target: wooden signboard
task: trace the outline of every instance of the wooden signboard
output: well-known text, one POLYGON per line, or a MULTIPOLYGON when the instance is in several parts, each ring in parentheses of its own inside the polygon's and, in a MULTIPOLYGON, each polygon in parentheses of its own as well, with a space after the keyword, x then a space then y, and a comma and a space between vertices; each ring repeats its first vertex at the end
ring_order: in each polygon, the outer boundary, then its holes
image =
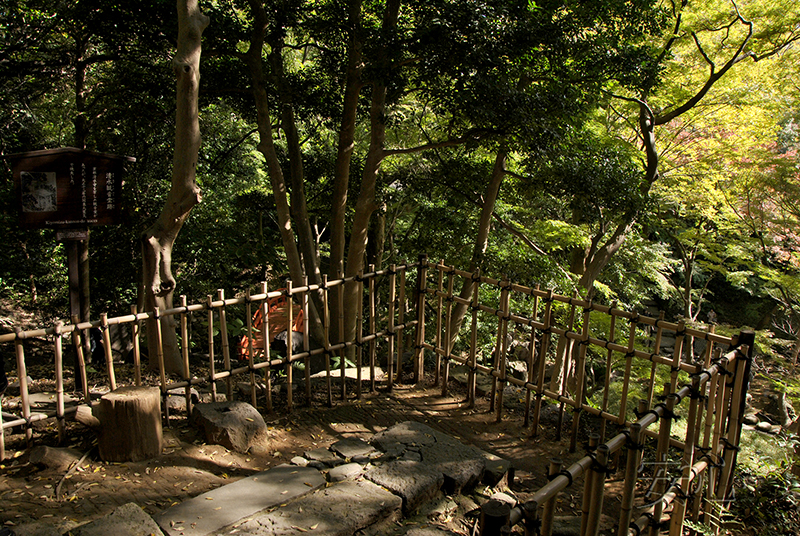
POLYGON ((7 157, 11 162, 17 195, 20 226, 27 229, 48 227, 53 228, 82 227, 97 225, 108 225, 120 223, 120 200, 124 162, 134 162, 134 158, 92 152, 74 148, 61 148, 14 154, 7 157))

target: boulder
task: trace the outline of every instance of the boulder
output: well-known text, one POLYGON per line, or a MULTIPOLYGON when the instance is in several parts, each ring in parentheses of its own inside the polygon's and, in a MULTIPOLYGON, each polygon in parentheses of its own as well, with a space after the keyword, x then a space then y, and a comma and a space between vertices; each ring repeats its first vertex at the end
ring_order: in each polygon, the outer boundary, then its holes
POLYGON ((268 437, 267 428, 262 416, 253 406, 245 402, 234 401, 232 402, 217 402, 195 405, 192 415, 192 422, 203 432, 206 442, 221 445, 236 452, 245 453, 252 447, 265 443, 268 437))

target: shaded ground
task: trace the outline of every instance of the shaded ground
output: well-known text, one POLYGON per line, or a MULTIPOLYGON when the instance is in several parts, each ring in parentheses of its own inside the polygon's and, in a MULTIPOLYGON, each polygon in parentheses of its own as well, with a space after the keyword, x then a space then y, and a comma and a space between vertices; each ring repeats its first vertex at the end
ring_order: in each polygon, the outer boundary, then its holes
MULTIPOLYGON (((31 464, 22 433, 7 437, 7 458, 0 468, 0 523, 10 526, 37 520, 56 524, 87 521, 99 517, 128 502, 135 502, 152 515, 176 503, 245 476, 288 461, 310 449, 326 447, 342 437, 367 437, 401 421, 412 420, 423 422, 462 441, 512 461, 516 471, 515 492, 520 499, 545 483, 544 472, 550 457, 559 455, 568 463, 583 455, 581 448, 574 456, 567 453, 568 439, 555 441, 555 423, 549 421, 537 438, 522 427, 522 404, 513 398, 502 422, 496 423, 486 398, 479 399, 475 408, 467 407, 463 390, 459 384, 452 382, 451 396, 441 397, 441 389, 427 382, 425 387, 397 386, 393 392, 365 393, 362 399, 335 400, 333 407, 326 407, 323 399, 311 407, 303 406, 302 394, 295 395, 296 409, 291 415, 265 415, 269 430, 269 443, 265 448, 242 455, 216 445, 206 445, 180 412, 170 419, 170 427, 164 427, 165 445, 161 456, 145 462, 110 464, 98 461, 92 446, 94 432, 74 421, 68 423, 66 445, 88 455, 76 470, 67 476, 67 467, 49 469, 31 464)), ((57 445, 55 426, 52 422, 34 432, 36 444, 57 445)), ((579 488, 578 484, 561 501, 566 515, 579 511, 579 488)), ((316 397, 322 398, 324 382, 315 387, 316 397)), ((276 409, 284 407, 278 399, 276 409)))

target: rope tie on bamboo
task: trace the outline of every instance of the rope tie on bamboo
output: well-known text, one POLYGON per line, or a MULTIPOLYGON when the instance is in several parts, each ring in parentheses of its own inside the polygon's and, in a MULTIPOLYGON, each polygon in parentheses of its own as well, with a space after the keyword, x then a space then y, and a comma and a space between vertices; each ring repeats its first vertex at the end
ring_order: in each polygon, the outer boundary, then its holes
POLYGON ((683 337, 685 335, 686 331, 685 327, 684 329, 676 330, 675 334, 675 338, 683 337))
POLYGON ((628 351, 625 355, 626 358, 632 358, 636 356, 636 351, 634 350, 628 351))
POLYGON ((499 285, 500 290, 510 291, 513 290, 513 286, 510 282, 504 283, 500 282, 502 283, 499 285))
POLYGON ((476 282, 480 282, 482 278, 478 272, 473 272, 471 275, 471 280, 473 283, 476 282))
POLYGON ((722 442, 724 446, 724 450, 733 450, 734 452, 738 452, 740 451, 740 447, 731 443, 727 438, 722 438, 721 441, 722 442))
POLYGON ((367 279, 362 275, 360 274, 356 274, 354 277, 354 281, 357 282, 361 282, 367 279))
POLYGON ((621 432, 626 438, 626 446, 628 450, 635 451, 643 450, 644 446, 644 443, 638 443, 633 440, 631 436, 630 430, 625 429, 621 432))
POLYGON ((640 316, 638 313, 634 312, 629 320, 630 323, 638 323, 640 318, 640 316))
POLYGON ((390 268, 385 271, 386 275, 397 275, 397 270, 393 270, 390 268))
POLYGON ((629 525, 629 529, 633 529, 635 536, 641 536, 641 530, 636 522, 631 522, 629 525))
MULTIPOLYGON (((666 404, 662 402, 663 403, 656 404, 655 408, 662 408, 662 417, 667 419, 671 419, 677 421, 681 419, 681 417, 673 412, 669 410, 666 404)), ((656 411, 655 410, 650 411, 656 411)))
POLYGON ((547 481, 552 481, 559 476, 563 476, 568 479, 568 483, 567 487, 571 487, 573 484, 573 477, 571 473, 566 469, 562 469, 560 472, 552 474, 546 474, 547 481))
POLYGON ((605 474, 607 476, 613 474, 613 470, 611 469, 609 464, 604 465, 599 463, 596 458, 596 453, 592 452, 587 454, 587 455, 592 461, 590 468, 594 471, 605 474))

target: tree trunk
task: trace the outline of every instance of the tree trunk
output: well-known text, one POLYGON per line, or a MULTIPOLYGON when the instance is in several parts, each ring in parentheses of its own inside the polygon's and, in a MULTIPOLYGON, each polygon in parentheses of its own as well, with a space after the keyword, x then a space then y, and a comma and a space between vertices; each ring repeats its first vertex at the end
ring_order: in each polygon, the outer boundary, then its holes
MULTIPOLYGON (((163 209, 155 223, 142 234, 144 301, 145 311, 151 311, 156 307, 162 310, 171 308, 176 282, 171 269, 172 248, 180 230, 191 210, 201 199, 200 190, 195 180, 200 138, 198 104, 199 80, 199 67, 202 32, 208 24, 208 18, 200 12, 197 0, 178 0, 178 36, 176 56, 173 60, 173 68, 177 78, 176 111, 176 139, 171 187, 163 209)), ((165 368, 167 372, 181 373, 183 368, 173 317, 166 317, 161 319, 165 368)), ((157 355, 156 326, 151 318, 148 322, 148 344, 152 366, 157 355)))

